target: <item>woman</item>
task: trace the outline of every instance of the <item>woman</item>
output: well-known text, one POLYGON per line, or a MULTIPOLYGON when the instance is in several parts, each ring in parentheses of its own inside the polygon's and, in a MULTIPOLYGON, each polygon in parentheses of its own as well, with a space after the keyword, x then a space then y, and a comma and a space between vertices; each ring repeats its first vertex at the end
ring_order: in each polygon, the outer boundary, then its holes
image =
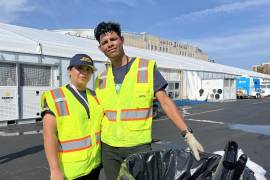
POLYGON ((103 116, 102 110, 92 91, 87 88, 87 84, 90 80, 91 76, 96 69, 91 58, 87 55, 83 54, 77 54, 71 58, 68 68, 68 72, 70 79, 70 83, 59 88, 45 92, 42 97, 42 103, 43 131, 45 152, 50 168, 51 180, 74 179, 98 179, 101 165, 100 144, 100 122, 103 116))

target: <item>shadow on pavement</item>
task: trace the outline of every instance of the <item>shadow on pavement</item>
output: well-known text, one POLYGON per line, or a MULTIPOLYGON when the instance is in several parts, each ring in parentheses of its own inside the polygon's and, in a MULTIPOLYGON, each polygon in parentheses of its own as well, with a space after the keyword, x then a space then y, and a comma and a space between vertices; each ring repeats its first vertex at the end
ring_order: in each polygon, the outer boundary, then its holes
POLYGON ((38 145, 36 146, 32 146, 34 147, 27 148, 21 151, 14 153, 13 153, 6 155, 0 157, 0 164, 3 164, 13 160, 27 155, 32 154, 38 153, 38 152, 43 150, 44 149, 43 145, 38 145))

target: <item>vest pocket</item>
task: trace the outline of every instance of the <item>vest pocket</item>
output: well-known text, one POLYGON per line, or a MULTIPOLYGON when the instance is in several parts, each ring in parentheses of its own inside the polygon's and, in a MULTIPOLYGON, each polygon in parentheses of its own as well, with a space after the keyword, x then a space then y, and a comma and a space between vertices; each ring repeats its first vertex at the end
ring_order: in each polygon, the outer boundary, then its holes
POLYGON ((136 109, 131 110, 125 114, 125 117, 127 121, 127 126, 129 130, 139 131, 142 130, 147 130, 151 128, 151 120, 149 119, 152 115, 151 108, 150 108, 152 104, 152 97, 150 91, 149 85, 147 84, 138 84, 135 90, 135 101, 136 109))
POLYGON ((135 94, 136 93, 135 97, 136 95, 136 105, 138 108, 149 107, 151 104, 152 98, 149 93, 151 91, 147 90, 136 90, 135 94))

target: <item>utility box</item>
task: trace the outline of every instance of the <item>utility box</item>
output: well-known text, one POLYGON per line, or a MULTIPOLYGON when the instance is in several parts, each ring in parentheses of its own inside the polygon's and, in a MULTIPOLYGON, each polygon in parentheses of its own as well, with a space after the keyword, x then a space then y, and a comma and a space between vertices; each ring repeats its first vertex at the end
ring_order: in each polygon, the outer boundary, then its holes
POLYGON ((59 67, 55 65, 43 65, 36 63, 21 63, 1 62, 0 65, 0 126, 6 126, 8 122, 11 122, 21 124, 27 123, 34 122, 40 117, 40 107, 41 109, 40 100, 43 92, 48 90, 59 86, 59 67))
POLYGON ((19 110, 18 109, 18 97, 17 90, 16 86, 12 87, 13 86, 6 87, 0 86, 0 123, 1 125, 1 121, 5 121, 17 119, 18 117, 19 110))
POLYGON ((2 126, 2 121, 5 121, 17 119, 19 115, 18 98, 18 88, 17 77, 16 64, 14 63, 7 63, 1 62, 0 65, 0 126, 2 126))
POLYGON ((53 81, 57 78, 53 76, 53 71, 55 71, 52 66, 37 65, 27 64, 22 64, 20 67, 20 91, 21 96, 20 100, 21 118, 22 119, 39 118, 40 116, 40 101, 42 93, 50 89, 54 86, 53 81))
POLYGON ((208 80, 202 80, 202 82, 201 89, 203 93, 202 96, 205 95, 207 95, 207 100, 210 101, 220 101, 236 99, 235 92, 236 90, 235 79, 210 79, 208 80))
POLYGON ((256 98, 259 94, 260 95, 261 90, 260 85, 260 79, 256 78, 253 78, 253 80, 255 92, 256 98))
POLYGON ((263 97, 268 96, 270 95, 270 81, 263 81, 260 83, 261 93, 261 94, 263 97))
POLYGON ((254 97, 255 98, 259 96, 260 94, 260 79, 256 78, 245 77, 241 77, 237 79, 236 88, 237 88, 236 92, 237 98, 241 99, 246 98, 254 97))

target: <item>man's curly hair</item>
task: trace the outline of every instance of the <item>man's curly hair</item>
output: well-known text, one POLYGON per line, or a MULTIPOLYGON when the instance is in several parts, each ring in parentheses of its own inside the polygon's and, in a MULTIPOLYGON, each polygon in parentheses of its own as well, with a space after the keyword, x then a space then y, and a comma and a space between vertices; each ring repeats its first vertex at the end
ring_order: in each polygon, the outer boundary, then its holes
POLYGON ((101 35, 106 33, 109 32, 113 32, 117 33, 118 36, 121 37, 121 31, 120 24, 113 22, 106 22, 102 21, 104 22, 99 23, 94 30, 95 37, 98 42, 100 43, 100 37, 101 35))

